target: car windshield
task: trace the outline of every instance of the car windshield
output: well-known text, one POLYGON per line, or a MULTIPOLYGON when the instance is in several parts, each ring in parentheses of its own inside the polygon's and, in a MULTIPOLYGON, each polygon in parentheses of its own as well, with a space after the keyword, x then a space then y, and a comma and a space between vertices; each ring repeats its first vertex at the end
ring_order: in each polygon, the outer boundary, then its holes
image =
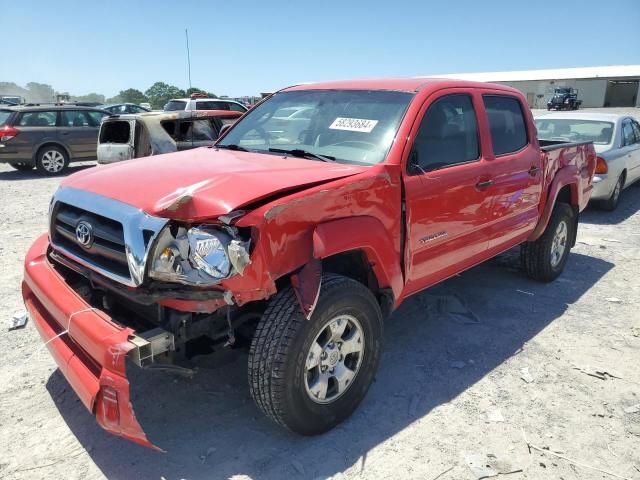
POLYGON ((535 120, 539 138, 547 140, 564 140, 574 142, 592 141, 595 144, 600 144, 605 145, 611 143, 614 125, 610 122, 604 121, 563 118, 561 119, 548 119, 540 118, 535 120))
POLYGON ((308 90, 284 92, 275 95, 252 110, 230 130, 218 145, 281 155, 286 151, 296 151, 298 156, 334 159, 339 162, 372 165, 383 161, 393 141, 407 107, 413 97, 412 93, 394 91, 336 90, 308 90), (304 115, 295 115, 296 111, 304 111, 304 115))
POLYGON ((11 114, 13 112, 5 110, 0 110, 0 126, 3 126, 6 122, 8 118, 11 114))
POLYGON ((164 110, 167 111, 178 111, 185 110, 186 108, 186 101, 178 100, 171 100, 165 105, 164 110))

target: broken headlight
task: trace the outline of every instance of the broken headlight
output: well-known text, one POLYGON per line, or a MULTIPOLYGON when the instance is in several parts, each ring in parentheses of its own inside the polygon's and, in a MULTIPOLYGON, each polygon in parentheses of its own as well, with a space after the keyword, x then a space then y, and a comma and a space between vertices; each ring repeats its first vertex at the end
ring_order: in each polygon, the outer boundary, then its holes
POLYGON ((245 241, 239 238, 237 230, 232 227, 216 225, 201 225, 188 229, 181 227, 165 228, 159 236, 152 260, 152 264, 149 275, 152 279, 194 285, 211 285, 238 273, 242 274, 246 266, 250 263, 249 254, 249 240, 245 241))

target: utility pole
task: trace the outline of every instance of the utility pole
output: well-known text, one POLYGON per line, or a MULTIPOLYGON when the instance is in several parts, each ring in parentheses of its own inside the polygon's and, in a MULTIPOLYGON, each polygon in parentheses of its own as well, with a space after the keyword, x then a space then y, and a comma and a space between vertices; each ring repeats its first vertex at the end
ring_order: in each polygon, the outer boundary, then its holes
POLYGON ((185 29, 186 45, 187 54, 188 68, 189 89, 193 88, 192 87, 191 78, 190 57, 189 42, 188 31, 189 30, 185 29))

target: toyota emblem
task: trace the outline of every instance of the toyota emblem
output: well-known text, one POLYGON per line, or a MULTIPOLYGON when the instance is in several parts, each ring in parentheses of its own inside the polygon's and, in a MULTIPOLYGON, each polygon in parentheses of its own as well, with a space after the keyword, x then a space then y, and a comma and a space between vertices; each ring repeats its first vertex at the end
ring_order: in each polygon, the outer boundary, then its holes
POLYGON ((92 225, 85 221, 80 221, 77 225, 75 231, 77 241, 85 248, 90 248, 93 242, 93 238, 92 225))

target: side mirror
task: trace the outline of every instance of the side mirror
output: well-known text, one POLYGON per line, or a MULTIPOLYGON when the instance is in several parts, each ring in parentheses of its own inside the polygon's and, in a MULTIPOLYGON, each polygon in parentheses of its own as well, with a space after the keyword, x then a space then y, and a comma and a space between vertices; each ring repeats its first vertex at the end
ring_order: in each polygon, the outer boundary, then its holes
POLYGON ((226 124, 221 127, 221 128, 218 135, 218 139, 222 138, 231 127, 233 125, 229 124, 226 124))

